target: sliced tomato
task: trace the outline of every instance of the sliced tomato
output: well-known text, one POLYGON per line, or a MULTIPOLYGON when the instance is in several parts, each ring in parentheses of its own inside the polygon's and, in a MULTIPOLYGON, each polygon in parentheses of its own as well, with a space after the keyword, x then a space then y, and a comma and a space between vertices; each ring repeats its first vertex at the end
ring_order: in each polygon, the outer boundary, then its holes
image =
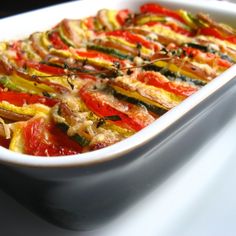
POLYGON ((114 31, 113 31, 106 33, 106 35, 111 36, 115 36, 124 38, 126 40, 131 43, 136 44, 140 44, 145 47, 148 48, 153 48, 154 46, 154 49, 159 49, 159 47, 151 42, 137 35, 125 30, 116 30, 114 31))
POLYGON ((221 58, 218 58, 217 61, 218 65, 222 67, 228 68, 232 66, 234 64, 230 62, 221 58))
POLYGON ((198 88, 187 86, 186 86, 174 83, 170 81, 167 81, 162 78, 162 76, 157 76, 159 75, 154 72, 148 71, 147 72, 143 72, 138 74, 137 79, 140 81, 145 83, 146 84, 161 88, 165 90, 181 96, 187 97, 191 95, 198 90, 196 89, 198 88))
POLYGON ((123 9, 123 10, 118 11, 118 14, 117 12, 116 18, 120 25, 123 26, 126 22, 126 20, 130 17, 131 13, 131 11, 127 9, 123 9))
POLYGON ((227 39, 226 40, 234 44, 236 44, 236 36, 229 36, 225 38, 227 39))
POLYGON ((199 54, 200 52, 201 51, 195 48, 189 47, 184 47, 182 48, 186 55, 190 57, 190 58, 193 57, 193 58, 199 54))
POLYGON ((52 124, 48 123, 44 118, 37 118, 27 122, 27 124, 24 128, 23 133, 25 147, 24 147, 26 155, 27 154, 41 156, 52 156, 71 155, 81 153, 82 149, 80 145, 71 139, 64 133, 58 128, 52 124))
POLYGON ((198 33, 200 34, 212 36, 220 39, 223 39, 223 37, 220 32, 216 29, 212 27, 205 27, 200 29, 199 29, 198 33))
POLYGON ((17 92, 13 91, 0 91, 0 102, 5 101, 6 101, 17 106, 22 106, 25 104, 33 104, 38 103, 43 104, 50 107, 54 106, 57 102, 58 104, 58 100, 37 95, 30 94, 17 92))
POLYGON ((93 16, 89 17, 87 17, 87 18, 83 20, 83 22, 89 30, 94 30, 95 28, 95 23, 94 25, 95 17, 93 16))
POLYGON ((193 32, 190 31, 183 28, 184 27, 178 26, 178 24, 173 22, 169 22, 169 23, 164 24, 167 26, 177 33, 179 33, 183 35, 189 36, 193 36, 193 32))
POLYGON ((168 8, 163 7, 158 4, 154 3, 147 3, 143 5, 140 8, 141 13, 151 13, 158 14, 171 17, 185 24, 185 21, 183 19, 176 11, 168 9, 168 8))
POLYGON ((54 31, 49 34, 49 39, 53 45, 53 47, 57 49, 61 49, 65 50, 68 49, 68 46, 64 43, 60 37, 58 32, 56 31, 54 31))
POLYGON ((98 80, 97 79, 95 76, 91 75, 81 72, 79 72, 78 75, 80 78, 85 79, 90 79, 94 81, 98 80))
MULTIPOLYGON (((88 108, 89 109, 97 115, 103 118, 106 117, 116 117, 119 119, 115 120, 108 120, 108 121, 124 128, 126 128, 134 131, 138 131, 145 127, 147 125, 142 120, 138 121, 131 117, 133 116, 128 115, 128 110, 126 114, 115 108, 116 105, 118 106, 118 104, 115 104, 112 107, 111 104, 104 99, 104 95, 100 94, 101 93, 97 91, 93 91, 87 88, 87 86, 83 86, 85 87, 82 87, 79 94, 85 104, 88 108)), ((127 109, 132 110, 132 106, 135 106, 131 104, 130 105, 127 109)), ((119 101, 120 105, 122 105, 123 104, 119 101)), ((114 102, 115 98, 113 101, 114 102)))
POLYGON ((97 51, 91 50, 85 51, 75 50, 76 54, 83 60, 85 61, 88 60, 90 64, 95 64, 95 67, 101 65, 102 67, 106 67, 102 64, 104 63, 109 64, 116 65, 116 63, 120 64, 118 65, 122 67, 126 66, 124 61, 119 59, 116 57, 109 55, 108 54, 97 51), (94 62, 95 61, 97 62, 94 62))
POLYGON ((32 68, 41 72, 46 73, 52 75, 64 75, 65 73, 64 69, 60 67, 48 65, 43 63, 34 62, 30 61, 27 61, 26 63, 28 67, 32 68))
POLYGON ((198 33, 204 35, 212 36, 222 40, 225 40, 234 44, 236 44, 236 36, 232 35, 234 36, 226 36, 222 35, 222 33, 218 30, 216 28, 210 27, 206 27, 199 29, 198 33))

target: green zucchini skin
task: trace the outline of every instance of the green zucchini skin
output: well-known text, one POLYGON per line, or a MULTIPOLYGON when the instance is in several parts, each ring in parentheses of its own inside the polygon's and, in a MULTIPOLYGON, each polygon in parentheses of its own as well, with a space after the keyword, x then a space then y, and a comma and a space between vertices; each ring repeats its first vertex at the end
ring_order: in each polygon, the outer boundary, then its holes
POLYGON ((141 101, 135 98, 131 97, 129 97, 120 93, 118 93, 114 88, 112 92, 114 96, 121 100, 134 104, 139 106, 143 106, 147 108, 150 111, 154 113, 159 116, 160 116, 166 113, 168 110, 165 109, 157 106, 151 105, 147 103, 141 101))
POLYGON ((143 66, 143 69, 147 71, 152 71, 159 72, 164 75, 168 79, 171 81, 179 80, 185 82, 196 85, 197 86, 201 87, 207 84, 206 82, 199 80, 187 77, 187 76, 182 75, 178 75, 175 73, 171 71, 166 68, 159 67, 153 64, 150 64, 143 66))
POLYGON ((198 44, 194 43, 186 43, 182 46, 186 46, 198 49, 199 50, 206 53, 208 52, 210 53, 217 54, 222 59, 226 60, 231 63, 235 63, 236 61, 231 58, 230 56, 214 49, 208 46, 198 44))
POLYGON ((27 92, 27 91, 19 87, 12 82, 9 78, 10 77, 5 76, 1 76, 0 79, 0 84, 4 86, 4 87, 9 89, 13 91, 22 92, 27 92))
POLYGON ((201 51, 205 52, 209 52, 209 47, 207 46, 194 43, 187 43, 183 45, 189 47, 190 47, 201 50, 201 51))
MULTIPOLYGON (((83 147, 87 146, 90 142, 86 138, 81 136, 77 134, 76 134, 72 136, 69 136, 70 138, 78 143, 79 143, 80 146, 83 147)), ((56 126, 61 130, 66 133, 69 128, 69 126, 67 124, 63 123, 57 123, 56 126)))
POLYGON ((124 54, 117 50, 112 48, 109 48, 98 45, 88 45, 87 48, 89 49, 98 51, 109 54, 110 55, 114 56, 120 59, 124 59, 133 60, 134 58, 132 56, 124 54))

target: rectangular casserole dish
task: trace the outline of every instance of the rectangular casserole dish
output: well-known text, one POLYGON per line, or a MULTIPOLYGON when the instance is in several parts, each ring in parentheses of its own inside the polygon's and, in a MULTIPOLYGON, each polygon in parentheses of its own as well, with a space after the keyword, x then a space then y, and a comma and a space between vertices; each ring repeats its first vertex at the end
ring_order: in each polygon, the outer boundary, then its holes
MULTIPOLYGON (((236 90, 235 86, 236 66, 233 66, 199 91, 165 114, 155 122, 129 138, 109 147, 88 153, 66 157, 51 158, 34 157, 15 153, 0 147, 0 186, 20 202, 47 220, 60 226, 72 229, 90 229, 109 220, 132 204, 145 194, 156 186, 182 163, 190 159, 193 154, 209 139, 215 135, 236 113, 234 108, 236 104, 236 90)), ((148 1, 123 0, 103 1, 86 0, 68 3, 4 19, 0 21, 1 40, 5 40, 24 37, 35 31, 45 30, 51 27, 64 18, 80 18, 95 14, 100 8, 111 8, 115 9, 126 8, 137 10, 138 6, 148 1)), ((233 4, 218 2, 208 2, 200 1, 196 2, 184 1, 159 1, 162 5, 172 8, 183 8, 192 12, 207 12, 217 20, 236 26, 234 20, 236 11, 233 4)))

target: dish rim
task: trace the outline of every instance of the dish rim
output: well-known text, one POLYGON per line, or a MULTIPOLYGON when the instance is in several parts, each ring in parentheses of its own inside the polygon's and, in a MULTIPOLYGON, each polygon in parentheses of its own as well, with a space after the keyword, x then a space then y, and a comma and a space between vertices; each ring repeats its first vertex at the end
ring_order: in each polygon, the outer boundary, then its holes
MULTIPOLYGON (((45 167, 50 168, 57 167, 75 167, 88 165, 92 165, 108 161, 125 154, 143 145, 161 133, 208 97, 214 93, 225 85, 236 76, 236 65, 234 65, 190 97, 181 102, 180 104, 163 115, 151 124, 135 134, 117 143, 99 150, 74 155, 50 157, 44 157, 28 155, 14 152, 0 146, 0 163, 28 167, 45 167)), ((85 4, 95 0, 83 0, 81 1, 69 2, 25 13, 10 17, 3 18, 0 22, 2 24, 10 20, 15 20, 20 17, 29 17, 35 13, 42 13, 48 9, 53 11, 53 10, 64 6, 64 5, 73 7, 73 5, 77 5, 81 7, 85 4)), ((204 1, 192 2, 187 2, 184 0, 159 0, 154 2, 179 4, 194 7, 199 7, 204 1)), ((223 13, 226 8, 229 12, 230 10, 229 6, 225 7, 221 2, 214 2, 214 7, 208 2, 204 2, 204 11, 211 10, 221 7, 223 13)), ((129 4, 140 2, 140 4, 144 2, 150 2, 150 0, 139 1, 131 0, 129 4)), ((236 13, 236 10, 231 8, 231 13, 236 13)), ((122 2, 122 0, 115 0, 115 5, 118 2, 122 2)), ((232 3, 228 3, 232 6, 232 3)))

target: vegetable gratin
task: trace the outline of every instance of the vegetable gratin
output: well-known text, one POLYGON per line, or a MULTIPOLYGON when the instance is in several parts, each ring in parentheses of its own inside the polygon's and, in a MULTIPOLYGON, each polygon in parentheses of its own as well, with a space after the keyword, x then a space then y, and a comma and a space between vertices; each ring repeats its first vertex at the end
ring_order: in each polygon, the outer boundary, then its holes
POLYGON ((174 10, 166 8, 154 3, 147 3, 139 7, 139 12, 133 12, 127 9, 121 10, 101 9, 96 15, 81 19, 64 19, 48 31, 32 33, 28 38, 12 41, 0 42, 0 145, 13 151, 26 154, 40 156, 56 156, 77 154, 103 148, 125 139, 153 122, 166 112, 174 107, 233 65, 236 60, 236 30, 225 24, 216 22, 205 13, 192 14, 184 10, 174 10))

